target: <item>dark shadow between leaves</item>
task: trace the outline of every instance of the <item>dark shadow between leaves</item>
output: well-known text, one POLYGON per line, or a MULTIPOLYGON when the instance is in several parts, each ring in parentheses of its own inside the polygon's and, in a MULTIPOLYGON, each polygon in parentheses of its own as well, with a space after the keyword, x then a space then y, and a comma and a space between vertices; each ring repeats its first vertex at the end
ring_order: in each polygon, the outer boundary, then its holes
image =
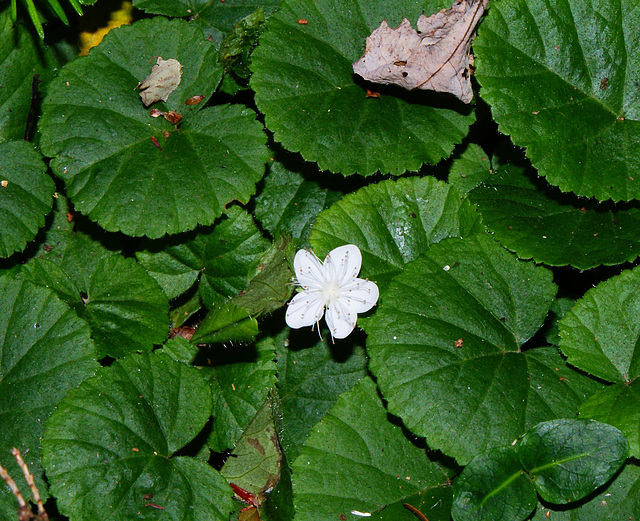
MULTIPOLYGON (((447 484, 462 471, 462 467, 458 465, 455 459, 442 453, 440 450, 432 449, 428 446, 425 438, 416 435, 406 427, 399 417, 387 412, 387 419, 391 424, 401 428, 404 436, 409 441, 416 447, 425 451, 425 454, 429 460, 437 464, 442 470, 447 477, 447 484)), ((378 396, 382 402, 385 409, 387 408, 387 402, 381 393, 379 388, 376 388, 378 396)), ((374 381, 375 377, 371 376, 374 381)))
POLYGON ((210 417, 201 431, 197 434, 195 438, 182 448, 175 452, 171 457, 187 456, 192 457, 196 457, 204 450, 202 449, 208 450, 207 445, 207 441, 213 428, 213 418, 210 417))
POLYGON ((452 94, 418 89, 408 90, 396 85, 388 85, 373 83, 365 80, 355 73, 352 76, 354 84, 358 85, 363 91, 363 96, 367 96, 367 93, 374 93, 374 96, 369 95, 369 97, 386 97, 394 97, 412 105, 428 106, 437 109, 442 109, 451 110, 466 116, 472 112, 473 108, 473 103, 467 104, 461 101, 452 94))

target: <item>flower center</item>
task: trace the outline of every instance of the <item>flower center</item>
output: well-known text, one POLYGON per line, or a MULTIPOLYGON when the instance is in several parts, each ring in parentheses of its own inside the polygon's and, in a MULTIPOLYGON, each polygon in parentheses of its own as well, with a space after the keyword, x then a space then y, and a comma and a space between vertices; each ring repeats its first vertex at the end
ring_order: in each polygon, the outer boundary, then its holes
POLYGON ((324 286, 322 290, 323 297, 326 303, 330 304, 339 299, 342 293, 341 288, 336 282, 330 281, 332 282, 327 282, 324 286))

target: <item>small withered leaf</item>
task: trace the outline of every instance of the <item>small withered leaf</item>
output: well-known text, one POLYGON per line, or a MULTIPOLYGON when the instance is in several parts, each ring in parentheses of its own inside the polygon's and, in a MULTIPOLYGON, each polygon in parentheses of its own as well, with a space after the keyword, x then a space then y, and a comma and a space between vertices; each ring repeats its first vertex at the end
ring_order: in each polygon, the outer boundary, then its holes
POLYGON ((178 60, 172 59, 165 60, 161 57, 157 57, 157 64, 153 66, 150 74, 146 77, 144 81, 137 86, 140 88, 140 96, 144 105, 148 106, 153 103, 159 101, 167 101, 168 97, 178 86, 181 80, 181 72, 182 66, 178 60))
POLYGON ((423 13, 417 21, 417 31, 412 28, 406 17, 396 29, 391 29, 385 20, 367 39, 365 53, 353 66, 354 72, 366 80, 376 83, 398 85, 409 90, 415 89, 430 90, 452 94, 465 103, 469 103, 473 96, 469 73, 471 63, 470 48, 475 32, 475 28, 485 10, 489 0, 456 0, 451 8, 443 10, 427 18, 423 13))

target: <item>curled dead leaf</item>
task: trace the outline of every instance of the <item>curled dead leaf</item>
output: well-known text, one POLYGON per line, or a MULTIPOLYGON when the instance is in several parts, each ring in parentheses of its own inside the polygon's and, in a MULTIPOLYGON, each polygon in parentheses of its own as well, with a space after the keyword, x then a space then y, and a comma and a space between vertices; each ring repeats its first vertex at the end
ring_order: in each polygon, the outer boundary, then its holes
POLYGON ((182 66, 178 60, 173 59, 165 60, 161 57, 157 57, 157 64, 153 66, 150 74, 146 77, 144 81, 137 86, 140 88, 140 96, 145 106, 148 106, 153 103, 159 101, 167 101, 168 97, 178 86, 181 80, 181 70, 182 66))
POLYGON ((485 10, 489 0, 456 0, 451 8, 443 10, 427 18, 423 13, 417 21, 417 31, 412 28, 406 17, 396 29, 391 29, 385 20, 366 40, 365 54, 353 65, 354 72, 366 80, 376 83, 398 85, 409 90, 418 89, 450 93, 466 103, 470 102, 473 96, 470 75, 471 60, 470 49, 476 26, 485 10))

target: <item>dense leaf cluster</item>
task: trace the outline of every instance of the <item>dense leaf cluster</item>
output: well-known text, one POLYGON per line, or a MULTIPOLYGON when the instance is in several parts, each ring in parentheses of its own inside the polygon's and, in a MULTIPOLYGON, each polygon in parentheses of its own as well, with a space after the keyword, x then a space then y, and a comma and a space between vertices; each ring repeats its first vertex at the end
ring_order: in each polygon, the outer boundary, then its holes
MULTIPOLYGON (((640 12, 634 0, 492 0, 475 39, 474 103, 467 105, 445 94, 368 84, 352 73, 367 36, 385 19, 391 27, 450 6, 447 0, 133 0, 134 17, 80 58, 75 45, 87 19, 69 17, 70 28, 48 23, 44 42, 28 23, 16 23, 9 4, 0 13, 0 464, 27 490, 9 449, 21 449, 52 519, 127 521, 131 519, 215 520, 328 521, 353 519, 412 520, 422 512, 430 521, 535 520, 615 520, 640 518, 640 350, 640 267, 640 205, 640 12), (362 276, 378 283, 380 299, 349 339, 333 342, 327 331, 288 330, 283 308, 293 292, 291 262, 297 249, 312 247, 320 258, 343 244, 356 244, 362 252, 362 276), (159 57, 180 62, 180 80, 165 100, 144 106, 138 89, 159 57)), ((16 497, 0 485, 0 519, 17 519, 16 497)), ((106 25, 111 10, 121 7, 105 0, 84 12, 106 25)), ((48 1, 59 19, 60 3, 48 1)))

